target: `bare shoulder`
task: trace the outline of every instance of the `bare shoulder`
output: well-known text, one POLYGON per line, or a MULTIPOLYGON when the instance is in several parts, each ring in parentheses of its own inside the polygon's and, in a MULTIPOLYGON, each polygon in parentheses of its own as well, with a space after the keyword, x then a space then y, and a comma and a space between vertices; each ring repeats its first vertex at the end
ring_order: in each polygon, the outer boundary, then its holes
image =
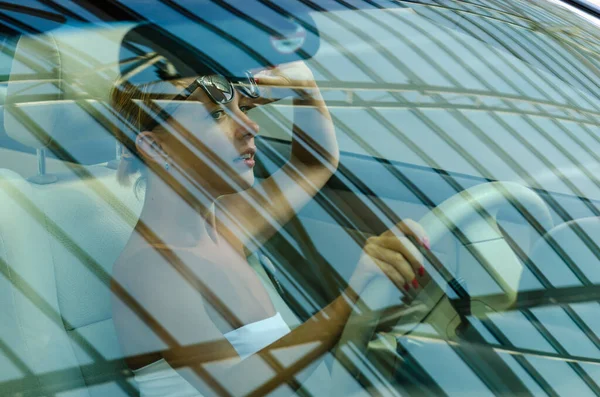
POLYGON ((112 272, 114 282, 127 283, 134 283, 131 287, 146 279, 158 277, 167 270, 167 260, 156 250, 149 247, 125 249, 114 265, 112 272))
POLYGON ((194 269, 198 264, 188 260, 185 255, 174 251, 169 254, 163 252, 164 250, 149 247, 137 250, 131 254, 122 255, 113 268, 113 291, 120 290, 129 295, 133 299, 156 310, 164 306, 171 310, 176 309, 175 303, 197 303, 200 308, 202 307, 202 295, 197 293, 197 275, 198 271, 194 269))
POLYGON ((152 351, 160 351, 168 347, 170 341, 175 341, 179 344, 196 344, 211 340, 222 338, 222 333, 215 327, 206 311, 204 298, 192 281, 180 273, 159 251, 150 248, 142 250, 131 255, 125 255, 116 263, 113 273, 113 318, 120 340, 130 348, 125 347, 126 353, 135 353, 129 349, 152 351))

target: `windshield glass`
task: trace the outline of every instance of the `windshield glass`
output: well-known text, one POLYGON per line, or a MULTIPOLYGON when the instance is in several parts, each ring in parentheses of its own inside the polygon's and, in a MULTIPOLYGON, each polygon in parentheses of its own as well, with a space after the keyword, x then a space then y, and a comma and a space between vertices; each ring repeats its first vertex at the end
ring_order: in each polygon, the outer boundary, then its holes
POLYGON ((315 395, 600 395, 600 31, 597 23, 556 1, 526 0, 137 1, 73 2, 31 1, 0 4, 0 352, 0 394, 129 396, 186 395, 315 395))

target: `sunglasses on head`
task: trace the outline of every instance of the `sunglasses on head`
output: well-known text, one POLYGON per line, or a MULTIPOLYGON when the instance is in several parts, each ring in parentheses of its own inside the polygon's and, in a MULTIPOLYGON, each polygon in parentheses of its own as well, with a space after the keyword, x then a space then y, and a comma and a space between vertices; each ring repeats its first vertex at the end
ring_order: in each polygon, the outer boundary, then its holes
POLYGON ((227 104, 233 100, 235 89, 239 91, 244 95, 251 98, 257 98, 260 94, 257 84, 253 76, 250 72, 246 71, 244 78, 238 79, 231 81, 220 75, 212 75, 199 77, 187 87, 176 97, 172 100, 186 100, 198 87, 202 88, 212 101, 217 104, 227 104))
MULTIPOLYGON (((202 88, 212 102, 219 104, 227 104, 233 100, 236 89, 249 98, 257 98, 261 95, 258 86, 252 74, 246 70, 244 78, 239 78, 231 81, 220 75, 214 75, 202 76, 196 79, 180 93, 171 99, 171 101, 186 101, 198 88, 202 88)), ((144 128, 146 130, 152 130, 158 125, 160 121, 165 122, 171 115, 164 110, 160 110, 152 123, 144 128)))

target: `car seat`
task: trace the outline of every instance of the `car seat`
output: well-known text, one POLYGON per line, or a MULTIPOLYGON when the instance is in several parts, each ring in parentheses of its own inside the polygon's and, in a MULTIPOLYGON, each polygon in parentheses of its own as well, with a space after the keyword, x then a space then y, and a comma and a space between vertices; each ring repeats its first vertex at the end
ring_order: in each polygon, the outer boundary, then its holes
MULTIPOLYGON (((110 289, 111 268, 126 243, 139 216, 143 200, 132 188, 118 185, 114 170, 103 164, 88 166, 79 165, 81 159, 74 158, 66 167, 69 171, 28 181, 12 170, 0 169, 0 345, 0 396, 12 394, 78 396, 129 396, 138 394, 124 363, 111 318, 110 289)), ((36 149, 62 150, 74 142, 89 142, 91 151, 98 142, 117 144, 101 121, 112 120, 106 106, 107 84, 111 84, 118 72, 119 42, 130 26, 125 24, 112 27, 65 27, 41 35, 21 37, 17 45, 7 90, 4 123, 7 135, 18 142, 36 149)))

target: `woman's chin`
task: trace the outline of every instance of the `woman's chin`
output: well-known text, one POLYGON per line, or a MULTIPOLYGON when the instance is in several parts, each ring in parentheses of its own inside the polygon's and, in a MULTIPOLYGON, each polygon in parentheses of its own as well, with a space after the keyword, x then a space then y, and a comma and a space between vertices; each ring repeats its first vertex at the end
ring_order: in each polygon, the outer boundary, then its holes
POLYGON ((250 172, 250 175, 242 175, 242 177, 239 184, 240 186, 240 190, 242 191, 246 190, 250 188, 254 185, 255 181, 255 177, 253 173, 254 172, 250 172))

